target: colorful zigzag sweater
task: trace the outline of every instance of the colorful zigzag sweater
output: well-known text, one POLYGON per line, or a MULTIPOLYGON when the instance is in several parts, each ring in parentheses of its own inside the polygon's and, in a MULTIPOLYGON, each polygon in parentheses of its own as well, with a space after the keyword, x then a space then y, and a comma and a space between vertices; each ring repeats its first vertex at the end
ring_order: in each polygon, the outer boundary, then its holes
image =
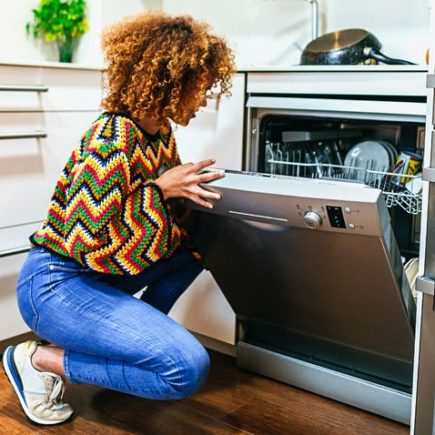
POLYGON ((56 253, 72 258, 96 271, 109 274, 128 275, 138 274, 160 259, 170 256, 180 244, 183 231, 177 226, 175 219, 160 190, 153 182, 159 175, 161 168, 171 168, 180 163, 173 134, 169 126, 161 130, 154 136, 146 135, 135 122, 122 114, 102 113, 83 136, 65 166, 57 183, 49 206, 48 215, 42 226, 31 238, 33 243, 46 247, 56 253))

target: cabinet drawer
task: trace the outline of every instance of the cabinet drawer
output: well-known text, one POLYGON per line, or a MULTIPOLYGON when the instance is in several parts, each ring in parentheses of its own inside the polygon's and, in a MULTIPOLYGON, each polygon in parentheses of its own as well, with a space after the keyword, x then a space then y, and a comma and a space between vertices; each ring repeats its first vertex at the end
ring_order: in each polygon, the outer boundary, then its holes
POLYGON ((19 117, 12 113, 6 113, 0 114, 0 133, 7 131, 28 131, 41 130, 46 132, 47 138, 31 139, 12 139, 0 140, 0 196, 2 203, 0 210, 0 230, 20 225, 28 224, 44 220, 47 212, 47 207, 56 182, 70 154, 84 132, 98 115, 98 112, 52 112, 50 113, 21 113, 19 117))
POLYGON ((0 258, 6 254, 11 255, 15 251, 24 251, 22 250, 30 248, 29 236, 39 229, 43 221, 42 220, 29 223, 17 225, 10 227, 5 227, 0 230, 0 258))
POLYGON ((87 110, 96 111, 100 110, 103 91, 102 90, 102 74, 100 71, 86 70, 63 70, 43 68, 41 74, 41 83, 47 85, 49 89, 47 93, 41 93, 42 104, 45 111, 67 110, 87 110))
POLYGON ((16 284, 17 276, 26 256, 25 254, 15 256, 0 258, 0 340, 4 340, 29 331, 29 329, 22 319, 18 309, 16 298, 16 284))
POLYGON ((83 70, 35 67, 0 66, 0 111, 58 111, 81 110, 99 110, 102 97, 102 72, 94 70, 83 70), (10 90, 15 87, 22 90, 10 90))

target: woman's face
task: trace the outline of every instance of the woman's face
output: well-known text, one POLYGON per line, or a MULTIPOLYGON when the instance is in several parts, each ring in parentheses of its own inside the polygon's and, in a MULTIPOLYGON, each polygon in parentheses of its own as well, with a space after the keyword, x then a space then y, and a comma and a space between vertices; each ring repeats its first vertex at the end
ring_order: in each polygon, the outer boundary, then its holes
POLYGON ((192 85, 191 91, 186 93, 186 96, 183 103, 183 107, 185 114, 183 117, 184 119, 179 120, 179 124, 184 126, 188 125, 191 119, 195 118, 196 114, 202 107, 206 107, 208 98, 212 95, 210 91, 213 85, 214 81, 210 79, 209 83, 205 91, 199 91, 192 85))
POLYGON ((182 125, 188 125, 191 119, 195 118, 197 113, 201 107, 207 107, 207 97, 206 93, 200 93, 188 99, 184 106, 187 113, 186 115, 186 119, 184 119, 182 125))

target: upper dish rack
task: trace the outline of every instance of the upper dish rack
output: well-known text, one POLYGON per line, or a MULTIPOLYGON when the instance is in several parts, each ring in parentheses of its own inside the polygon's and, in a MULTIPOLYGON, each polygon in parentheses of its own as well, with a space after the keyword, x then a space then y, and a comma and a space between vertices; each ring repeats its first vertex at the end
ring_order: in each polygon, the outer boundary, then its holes
POLYGON ((266 172, 277 175, 284 175, 300 177, 334 179, 362 182, 367 185, 382 190, 387 207, 399 206, 408 213, 415 215, 421 213, 422 199, 421 188, 422 184, 421 173, 416 175, 408 175, 389 172, 383 168, 378 168, 375 160, 366 161, 364 167, 360 166, 358 160, 351 161, 349 165, 325 163, 315 157, 311 161, 307 161, 304 151, 298 150, 291 152, 281 152, 279 148, 273 149, 273 145, 266 144, 266 172))

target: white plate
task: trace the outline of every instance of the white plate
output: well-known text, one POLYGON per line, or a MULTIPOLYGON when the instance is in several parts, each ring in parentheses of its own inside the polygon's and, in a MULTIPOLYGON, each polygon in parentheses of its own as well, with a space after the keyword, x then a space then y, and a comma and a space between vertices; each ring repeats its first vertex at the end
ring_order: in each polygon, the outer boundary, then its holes
POLYGON ((415 298, 417 297, 416 288, 416 280, 418 276, 419 268, 419 259, 420 258, 416 257, 411 259, 405 264, 404 268, 405 274, 408 280, 413 297, 415 298))
MULTIPOLYGON (((344 166, 363 168, 364 170, 354 171, 353 178, 364 181, 366 175, 365 170, 371 170, 385 172, 390 169, 391 154, 381 142, 381 141, 368 140, 359 143, 352 147, 347 154, 344 161, 344 166)), ((383 177, 380 173, 378 177, 383 177)))
POLYGON ((410 192, 415 195, 421 194, 423 185, 422 182, 422 173, 420 173, 415 175, 405 184, 405 188, 410 192))
POLYGON ((390 157, 390 163, 388 168, 387 170, 388 172, 393 165, 394 165, 397 160, 398 156, 398 152, 394 145, 393 146, 390 142, 383 140, 379 140, 381 141, 377 141, 381 144, 386 148, 389 153, 390 157))

